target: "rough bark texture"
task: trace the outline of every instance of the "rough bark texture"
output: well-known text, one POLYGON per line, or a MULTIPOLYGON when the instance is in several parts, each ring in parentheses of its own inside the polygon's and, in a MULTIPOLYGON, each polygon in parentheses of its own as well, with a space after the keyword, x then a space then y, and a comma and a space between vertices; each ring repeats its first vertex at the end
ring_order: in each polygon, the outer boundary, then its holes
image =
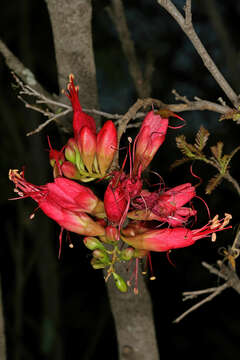
MULTIPOLYGON (((60 87, 65 87, 67 76, 71 73, 76 74, 76 81, 80 86, 79 92, 82 105, 85 107, 97 107, 98 98, 97 93, 95 64, 92 46, 91 17, 92 12, 91 7, 91 1, 87 0, 46 0, 51 20, 56 54, 56 58, 59 75, 58 75, 60 87)), ((126 294, 119 293, 114 284, 109 283, 109 296, 116 327, 120 355, 119 359, 144 360, 142 359, 154 360, 158 360, 158 351, 155 336, 154 323, 152 313, 151 301, 146 286, 141 278, 139 285, 140 291, 139 296, 135 296, 133 292, 126 294)))
MULTIPOLYGON (((142 275, 138 278, 138 284, 139 294, 135 295, 132 288, 128 293, 122 293, 117 290, 113 281, 108 280, 108 290, 111 306, 114 316, 117 334, 119 355, 119 359, 124 360, 159 360, 158 348, 155 333, 151 301, 150 295, 142 275)), ((124 268, 122 264, 115 267, 117 273, 125 279, 129 278, 129 274, 124 268)))
POLYGON ((75 76, 75 83, 79 85, 79 92, 81 103, 83 107, 97 108, 98 103, 96 77, 96 73, 92 41, 91 21, 92 17, 92 11, 91 0, 46 0, 50 17, 52 28, 55 48, 56 60, 57 64, 59 85, 60 89, 64 89, 68 80, 68 75, 72 72, 75 76))

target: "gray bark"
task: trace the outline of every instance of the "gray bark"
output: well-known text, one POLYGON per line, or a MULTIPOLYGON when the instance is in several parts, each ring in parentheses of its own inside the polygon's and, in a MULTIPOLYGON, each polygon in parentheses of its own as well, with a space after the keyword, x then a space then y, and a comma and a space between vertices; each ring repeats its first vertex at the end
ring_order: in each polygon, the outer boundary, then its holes
MULTIPOLYGON (((122 293, 116 289, 116 287, 111 278, 107 283, 110 302, 115 321, 118 342, 119 360, 159 360, 158 348, 155 333, 155 328, 153 318, 151 298, 143 276, 139 274, 138 283, 138 295, 134 294, 133 289, 129 289, 127 293, 122 293)), ((125 279, 128 279, 130 275, 125 269, 123 264, 120 264, 115 267, 116 272, 125 279)))
MULTIPOLYGON (((58 75, 60 87, 64 88, 69 74, 73 72, 76 76, 76 84, 80 85, 79 93, 81 104, 85 107, 97 107, 98 102, 94 56, 92 45, 91 16, 92 14, 91 1, 87 0, 46 0, 52 25, 58 71, 58 75)), ((119 347, 119 359, 144 360, 142 359, 154 360, 158 360, 158 354, 150 296, 142 278, 140 278, 139 285, 140 293, 137 297, 132 291, 127 294, 121 294, 110 281, 108 285, 109 295, 112 311, 114 317, 119 347)))
POLYGON ((91 21, 92 17, 92 9, 91 0, 46 0, 51 22, 55 47, 55 51, 58 73, 58 77, 60 89, 65 89, 69 74, 72 73, 75 75, 75 83, 79 85, 79 94, 82 106, 90 108, 97 108, 98 102, 95 64, 92 41, 91 21))

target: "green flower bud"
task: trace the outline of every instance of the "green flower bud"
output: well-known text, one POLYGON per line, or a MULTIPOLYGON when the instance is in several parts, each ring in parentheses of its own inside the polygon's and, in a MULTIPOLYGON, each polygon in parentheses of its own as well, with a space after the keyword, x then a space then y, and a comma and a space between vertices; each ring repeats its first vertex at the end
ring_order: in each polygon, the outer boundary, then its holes
POLYGON ((101 262, 97 259, 96 258, 92 258, 91 263, 92 267, 95 269, 103 269, 106 265, 101 262))
POLYGON ((128 289, 127 286, 126 282, 124 281, 122 277, 114 272, 112 273, 114 278, 116 287, 122 292, 127 292, 128 289))
POLYGON ((122 260, 129 261, 134 255, 135 250, 131 247, 127 247, 129 248, 124 249, 121 253, 120 257, 122 260))
POLYGON ((93 251, 93 257, 97 259, 101 262, 105 264, 108 264, 110 261, 108 256, 106 252, 105 253, 105 249, 103 250, 102 250, 97 249, 93 251))
POLYGON ((91 250, 100 249, 104 251, 105 251, 105 249, 103 245, 97 238, 93 237, 85 237, 83 241, 86 247, 91 250))

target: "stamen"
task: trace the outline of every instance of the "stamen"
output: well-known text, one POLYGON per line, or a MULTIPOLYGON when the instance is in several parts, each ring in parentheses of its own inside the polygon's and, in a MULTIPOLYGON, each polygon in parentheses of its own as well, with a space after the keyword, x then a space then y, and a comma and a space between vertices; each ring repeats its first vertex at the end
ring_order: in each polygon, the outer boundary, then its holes
POLYGON ((60 231, 59 238, 59 248, 58 259, 60 259, 62 247, 62 237, 64 228, 62 226, 60 231))

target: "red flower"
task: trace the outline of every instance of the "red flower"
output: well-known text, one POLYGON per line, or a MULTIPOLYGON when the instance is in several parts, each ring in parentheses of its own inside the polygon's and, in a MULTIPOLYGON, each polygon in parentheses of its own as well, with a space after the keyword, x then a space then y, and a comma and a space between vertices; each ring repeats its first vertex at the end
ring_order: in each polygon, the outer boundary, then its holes
POLYGON ((93 166, 94 160, 96 153, 97 141, 96 134, 92 132, 92 131, 89 127, 85 126, 84 126, 79 133, 78 140, 78 147, 80 151, 81 158, 89 173, 93 173, 93 166))
POLYGON ((206 225, 199 229, 189 229, 182 227, 160 229, 158 230, 150 230, 143 233, 135 236, 122 236, 122 239, 128 244, 132 246, 137 249, 140 249, 159 252, 168 251, 172 249, 181 248, 189 246, 193 244, 198 240, 202 238, 206 237, 212 234, 212 239, 215 240, 216 232, 226 229, 231 228, 231 226, 225 227, 229 222, 231 218, 231 215, 225 213, 225 218, 219 221, 217 216, 206 225))
POLYGON ((71 180, 63 178, 56 178, 53 183, 49 183, 45 185, 39 186, 34 185, 28 182, 24 179, 23 174, 19 174, 17 170, 10 170, 9 177, 15 184, 16 190, 21 197, 30 197, 36 201, 41 209, 47 216, 56 221, 59 225, 67 230, 83 235, 91 236, 102 235, 105 233, 104 228, 87 215, 85 212, 98 216, 104 216, 104 212, 103 203, 95 196, 91 190, 71 180))
POLYGON ((163 222, 168 222, 172 227, 180 226, 187 222, 190 216, 195 216, 197 212, 191 208, 182 206, 189 202, 192 198, 196 196, 195 188, 189 183, 187 183, 175 187, 162 193, 156 192, 151 193, 145 190, 142 191, 140 197, 136 199, 133 205, 136 208, 141 210, 135 210, 129 213, 128 216, 129 218, 137 220, 155 220, 163 222))
POLYGON ((178 118, 183 121, 183 119, 174 113, 167 110, 160 110, 156 112, 152 110, 146 116, 142 124, 139 132, 136 138, 134 146, 136 148, 135 153, 135 157, 133 160, 134 166, 133 170, 136 174, 140 165, 142 166, 142 171, 146 169, 146 168, 152 160, 160 146, 161 146, 165 139, 169 121, 168 122, 168 117, 172 116, 178 118))
POLYGON ((90 128, 95 135, 96 133, 96 126, 94 118, 83 111, 79 101, 78 95, 79 89, 78 87, 75 87, 73 79, 74 79, 74 75, 70 74, 69 79, 68 89, 66 93, 66 95, 70 100, 72 105, 73 111, 73 123, 74 137, 77 139, 80 132, 83 127, 86 126, 90 128))
POLYGON ((126 217, 126 209, 127 211, 129 206, 128 203, 128 198, 127 198, 125 190, 122 185, 122 182, 125 178, 125 174, 121 174, 121 172, 116 172, 114 176, 108 185, 104 195, 104 205, 106 214, 109 221, 114 224, 119 224, 122 219, 122 223, 124 221, 124 217, 126 217))
POLYGON ((117 131, 115 126, 112 121, 108 120, 104 124, 97 136, 97 145, 96 152, 99 169, 101 174, 105 175, 107 170, 108 170, 112 162, 117 149, 117 142, 118 144, 117 135, 117 131))
POLYGON ((156 153, 158 149, 162 144, 165 138, 166 133, 168 126, 168 118, 162 118, 159 114, 155 114, 152 109, 146 116, 142 124, 139 132, 135 141, 136 151, 135 149, 134 168, 134 174, 138 171, 140 164, 142 165, 142 170, 144 170, 149 164, 153 158, 156 153))

